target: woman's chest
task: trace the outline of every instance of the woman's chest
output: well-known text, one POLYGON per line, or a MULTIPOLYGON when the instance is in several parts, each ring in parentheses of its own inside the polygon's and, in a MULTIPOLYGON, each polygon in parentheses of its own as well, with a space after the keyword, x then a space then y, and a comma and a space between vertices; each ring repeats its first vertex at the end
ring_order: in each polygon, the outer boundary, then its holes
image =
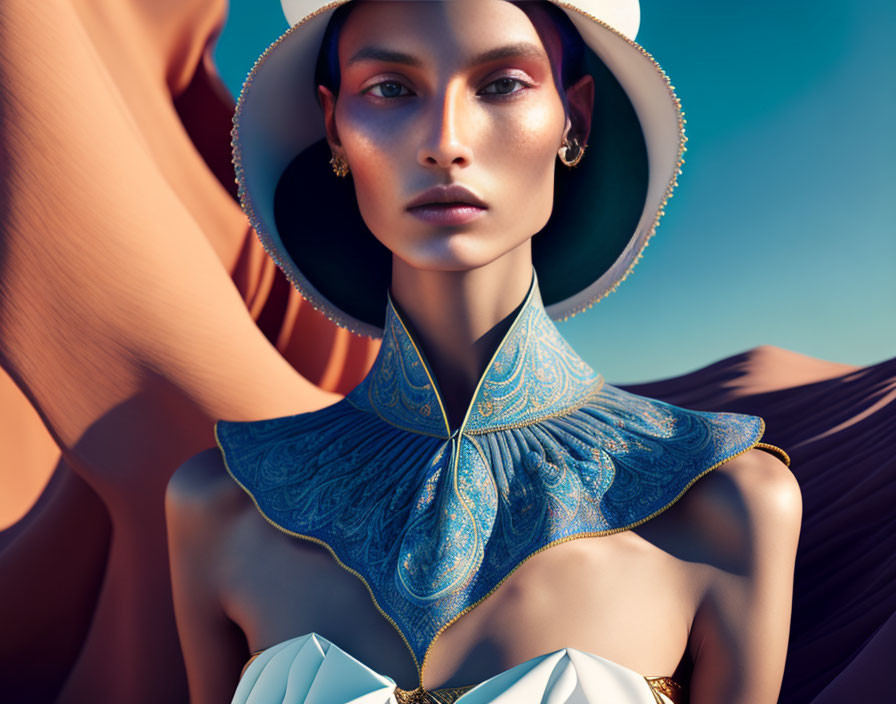
MULTIPOLYGON (((492 593, 446 626, 427 652, 424 678, 427 688, 475 684, 538 655, 569 646, 607 658, 646 675, 671 675, 679 663, 706 578, 705 569, 697 563, 680 561, 635 533, 628 531, 607 536, 569 540, 543 550, 521 563, 492 593)), ((399 632, 373 602, 366 586, 357 576, 338 564, 325 547, 275 531, 257 515, 247 518, 227 544, 223 568, 223 596, 228 614, 244 632, 254 652, 306 633, 317 632, 377 672, 392 677, 402 688, 413 689, 419 682, 412 657, 399 632)))

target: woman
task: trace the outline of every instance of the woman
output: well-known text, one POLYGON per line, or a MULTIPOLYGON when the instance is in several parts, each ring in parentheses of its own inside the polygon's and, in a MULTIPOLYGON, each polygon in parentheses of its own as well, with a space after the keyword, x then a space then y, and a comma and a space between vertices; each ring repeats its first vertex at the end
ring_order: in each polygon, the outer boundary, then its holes
POLYGON ((449 3, 362 2, 286 8, 294 27, 264 54, 246 81, 235 121, 234 148, 243 206, 268 250, 304 295, 340 325, 384 340, 372 371, 345 399, 320 411, 259 421, 216 423, 218 445, 179 468, 166 495, 175 605, 193 702, 220 701, 235 695, 233 701, 610 701, 773 702, 778 696, 786 646, 801 497, 782 450, 760 442, 765 423, 757 416, 689 411, 611 387, 570 348, 550 321, 580 311, 614 288, 639 258, 674 184, 684 141, 678 102, 659 67, 630 38, 637 30, 637 3, 576 7, 497 0, 461 0, 449 3), (323 180, 324 152, 338 178, 323 180), (315 88, 324 116, 312 111, 315 88))

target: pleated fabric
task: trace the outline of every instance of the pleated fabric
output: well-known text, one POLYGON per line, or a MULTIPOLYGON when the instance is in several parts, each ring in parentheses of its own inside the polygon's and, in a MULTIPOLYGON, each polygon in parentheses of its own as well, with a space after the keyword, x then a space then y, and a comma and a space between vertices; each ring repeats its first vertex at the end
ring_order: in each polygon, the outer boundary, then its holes
MULTIPOLYGON (((232 700, 232 704, 398 704, 394 680, 373 670, 321 636, 311 633, 273 646, 259 654, 246 669, 232 700)), ((671 700, 653 688, 644 676, 614 662, 574 648, 565 648, 528 660, 473 687, 454 700, 458 704, 657 704, 671 704, 671 700)))

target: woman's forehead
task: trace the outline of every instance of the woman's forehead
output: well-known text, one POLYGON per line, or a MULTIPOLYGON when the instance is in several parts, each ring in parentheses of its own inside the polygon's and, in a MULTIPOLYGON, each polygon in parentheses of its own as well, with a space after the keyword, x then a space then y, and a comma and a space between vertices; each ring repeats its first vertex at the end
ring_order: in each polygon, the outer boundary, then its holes
POLYGON ((339 39, 339 60, 344 69, 366 59, 389 60, 390 53, 403 64, 414 58, 422 63, 442 56, 461 57, 468 63, 500 57, 502 49, 509 57, 514 51, 532 58, 546 58, 560 47, 555 46, 548 22, 539 22, 539 12, 525 12, 514 3, 504 0, 355 0, 356 4, 342 29, 339 39), (540 25, 537 31, 533 19, 540 25))

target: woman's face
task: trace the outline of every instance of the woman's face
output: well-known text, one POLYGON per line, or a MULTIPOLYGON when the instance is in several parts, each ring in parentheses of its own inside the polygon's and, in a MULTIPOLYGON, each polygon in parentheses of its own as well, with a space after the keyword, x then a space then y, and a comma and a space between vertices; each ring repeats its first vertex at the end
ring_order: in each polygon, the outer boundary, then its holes
POLYGON ((485 265, 528 240, 546 224, 552 209, 555 160, 568 125, 547 51, 560 52, 549 37, 547 50, 529 18, 521 9, 504 0, 454 0, 450 2, 361 2, 351 12, 339 36, 338 51, 341 79, 337 100, 326 88, 319 88, 331 147, 345 158, 351 169, 360 211, 371 232, 394 254, 415 268, 434 270, 465 270, 485 265), (442 193, 443 203, 427 190, 451 185, 461 186, 473 194, 442 193), (417 200, 428 204, 412 207, 417 200))

